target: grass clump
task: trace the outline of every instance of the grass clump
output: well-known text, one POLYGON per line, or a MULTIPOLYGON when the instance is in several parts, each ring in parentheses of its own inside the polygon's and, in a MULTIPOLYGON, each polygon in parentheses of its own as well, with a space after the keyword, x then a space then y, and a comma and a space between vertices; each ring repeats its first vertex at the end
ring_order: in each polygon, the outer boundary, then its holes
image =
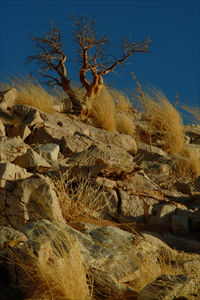
POLYGON ((60 175, 60 178, 53 179, 56 189, 60 206, 62 211, 63 216, 66 221, 69 222, 82 216, 87 217, 94 217, 100 219, 108 200, 108 197, 105 191, 100 187, 93 187, 91 179, 82 179, 76 180, 70 176, 70 171, 60 175))
MULTIPOLYGON (((40 83, 35 80, 32 80, 28 78, 24 77, 17 77, 19 78, 15 78, 14 86, 16 88, 17 92, 17 97, 15 103, 15 105, 22 104, 29 105, 39 109, 44 112, 51 113, 55 112, 53 106, 58 102, 56 98, 45 90, 40 83)), ((14 87, 12 86, 8 84, 1 84, 1 88, 5 88, 9 89, 14 87)))
POLYGON ((17 251, 15 249, 9 250, 9 254, 10 264, 17 266, 19 277, 19 287, 23 295, 23 299, 30 300, 70 300, 74 299, 87 300, 91 299, 89 288, 87 281, 87 274, 80 251, 79 246, 71 235, 70 235, 63 229, 59 235, 57 232, 56 237, 44 224, 44 231, 48 235, 42 235, 33 242, 41 244, 39 252, 33 250, 30 246, 26 245, 17 251))
POLYGON ((18 83, 16 87, 16 88, 18 92, 18 96, 15 104, 24 104, 32 106, 37 108, 44 112, 51 113, 55 112, 54 111, 53 106, 54 106, 56 102, 56 98, 48 93, 39 83, 31 83, 33 82, 28 83, 20 81, 19 85, 18 83))
POLYGON ((117 132, 134 136, 135 132, 135 127, 133 117, 133 109, 128 99, 116 90, 111 90, 105 89, 101 92, 100 96, 94 99, 88 103, 89 111, 89 117, 92 121, 92 124, 96 127, 98 127, 111 132, 117 132))
POLYGON ((145 107, 146 111, 149 116, 151 124, 153 128, 153 131, 157 133, 161 138, 162 142, 162 146, 166 152, 171 154, 178 153, 183 149, 184 143, 184 128, 181 117, 179 113, 172 105, 161 91, 155 89, 151 89, 150 93, 144 93, 145 107))
POLYGON ((188 176, 192 178, 190 179, 194 179, 200 175, 200 153, 199 148, 196 148, 191 145, 189 145, 184 147, 180 153, 173 156, 172 165, 172 169, 173 169, 181 176, 188 177, 188 176))
POLYGON ((94 99, 88 104, 89 106, 89 116, 92 120, 93 126, 98 127, 111 132, 116 132, 115 115, 115 104, 112 97, 107 89, 104 89, 98 97, 94 99))

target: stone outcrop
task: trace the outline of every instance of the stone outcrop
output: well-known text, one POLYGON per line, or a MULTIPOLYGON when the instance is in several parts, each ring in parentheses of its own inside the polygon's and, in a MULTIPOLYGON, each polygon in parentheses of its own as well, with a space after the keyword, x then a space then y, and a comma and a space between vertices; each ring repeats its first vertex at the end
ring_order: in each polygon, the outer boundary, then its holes
MULTIPOLYGON (((166 299, 200 299, 199 282, 200 277, 195 275, 199 271, 200 247, 200 181, 198 176, 194 180, 189 176, 177 176, 176 169, 172 167, 174 158, 163 150, 161 141, 156 134, 152 134, 147 119, 141 115, 136 116, 137 144, 135 138, 128 135, 108 132, 81 122, 78 117, 61 114, 47 114, 27 105, 11 105, 16 98, 15 89, 0 94, 4 109, 13 106, 9 112, 12 118, 18 118, 18 125, 13 125, 0 118, 0 252, 4 257, 7 250, 18 251, 25 257, 26 251, 32 249, 40 260, 51 260, 52 256, 59 264, 63 259, 54 255, 54 240, 67 234, 80 248, 80 254, 93 279, 95 299, 166 299), (145 267, 148 271, 149 265, 154 275, 144 273, 145 267), (143 277, 148 279, 142 284, 143 277), (90 193, 94 193, 95 197, 90 197, 90 193), (180 273, 176 273, 177 266, 180 273)), ((187 125, 185 131, 187 144, 198 149, 199 145, 199 127, 187 125)), ((16 284, 15 278, 24 274, 15 273, 15 268, 10 268, 5 260, 0 273, 13 278, 9 284, 16 284)), ((0 283, 6 299, 17 299, 17 294, 10 294, 10 290, 4 289, 5 283, 0 283)), ((66 246, 66 253, 71 251, 66 246)))

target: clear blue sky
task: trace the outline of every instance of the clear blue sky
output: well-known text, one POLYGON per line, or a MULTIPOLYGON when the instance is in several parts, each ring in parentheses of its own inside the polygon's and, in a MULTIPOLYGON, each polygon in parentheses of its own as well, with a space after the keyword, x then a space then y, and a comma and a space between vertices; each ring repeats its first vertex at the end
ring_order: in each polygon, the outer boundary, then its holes
POLYGON ((30 73, 34 68, 30 65, 23 65, 27 56, 33 54, 32 46, 26 36, 27 31, 30 35, 40 35, 41 31, 47 31, 50 27, 50 19, 54 19, 66 40, 66 54, 74 58, 69 64, 69 70, 73 80, 78 80, 78 68, 76 64, 76 55, 74 46, 72 42, 72 29, 68 19, 72 12, 77 15, 90 16, 97 21, 97 29, 100 34, 104 34, 113 41, 113 44, 118 44, 120 37, 126 36, 134 41, 142 40, 146 37, 153 38, 150 54, 143 53, 135 54, 126 62, 130 63, 121 68, 115 68, 116 74, 112 74, 105 77, 107 83, 121 90, 134 89, 136 85, 129 72, 134 71, 142 87, 150 85, 162 90, 173 103, 177 91, 180 102, 200 107, 200 0, 140 0, 125 1, 120 0, 110 1, 103 0, 83 1, 68 1, 50 0, 20 1, 0 0, 0 77, 4 78, 15 73, 30 73))

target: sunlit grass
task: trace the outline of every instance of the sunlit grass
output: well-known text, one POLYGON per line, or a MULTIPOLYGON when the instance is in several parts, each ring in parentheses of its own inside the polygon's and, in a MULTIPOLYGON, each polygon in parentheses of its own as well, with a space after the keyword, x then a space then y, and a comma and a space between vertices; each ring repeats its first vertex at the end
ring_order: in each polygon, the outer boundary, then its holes
POLYGON ((107 204, 108 200, 108 197, 106 193, 102 188, 98 187, 93 187, 92 182, 90 178, 86 179, 79 179, 76 184, 73 179, 70 175, 70 171, 63 174, 60 174, 60 178, 55 178, 54 181, 59 202, 64 219, 68 222, 81 217, 94 217, 100 219, 103 212, 104 208, 107 204))
POLYGON ((22 77, 15 78, 15 82, 14 85, 2 83, 1 85, 1 89, 7 89, 15 87, 17 91, 17 97, 15 103, 15 105, 22 104, 29 105, 39 109, 44 112, 51 113, 55 112, 53 106, 58 102, 57 98, 52 95, 45 90, 40 83, 35 80, 29 80, 28 78, 24 77, 20 76, 22 77))
POLYGON ((27 246, 22 250, 14 251, 16 250, 8 250, 9 264, 14 265, 18 268, 19 276, 19 286, 25 296, 25 300, 70 300, 74 299, 87 300, 91 299, 91 295, 87 280, 87 274, 80 251, 78 243, 63 229, 60 228, 62 234, 53 235, 50 229, 44 225, 44 232, 47 232, 48 239, 47 237, 44 242, 44 236, 42 235, 38 237, 37 242, 41 244, 40 254, 38 255, 30 248, 27 246))

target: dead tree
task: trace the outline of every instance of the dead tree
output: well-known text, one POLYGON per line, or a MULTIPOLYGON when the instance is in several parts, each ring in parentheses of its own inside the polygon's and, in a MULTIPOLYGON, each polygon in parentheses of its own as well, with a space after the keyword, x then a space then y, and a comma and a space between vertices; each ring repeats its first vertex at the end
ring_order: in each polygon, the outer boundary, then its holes
POLYGON ((34 37, 29 37, 29 39, 34 45, 37 53, 34 55, 28 57, 27 63, 34 62, 40 66, 40 70, 39 71, 41 76, 47 79, 44 83, 48 85, 53 87, 56 85, 60 86, 68 95, 72 103, 73 108, 75 112, 80 113, 81 111, 81 106, 80 102, 77 97, 70 84, 70 80, 68 77, 66 65, 67 55, 63 52, 64 44, 62 39, 60 30, 58 30, 56 25, 53 21, 51 24, 51 29, 48 33, 44 32, 42 38, 34 37))
MULTIPOLYGON (((84 99, 98 96, 104 85, 103 77, 114 70, 118 65, 124 63, 132 54, 140 52, 149 52, 149 46, 150 40, 145 40, 142 42, 131 42, 124 38, 119 47, 119 58, 114 59, 112 55, 107 55, 106 49, 109 47, 109 41, 104 37, 98 37, 96 30, 96 22, 92 22, 90 18, 86 19, 85 17, 77 17, 73 15, 71 18, 74 30, 75 40, 79 48, 78 53, 80 60, 80 68, 79 75, 80 81, 86 92, 84 99), (89 75, 91 80, 88 79, 89 75)), ((37 51, 36 55, 28 56, 28 62, 35 62, 41 66, 40 72, 42 76, 47 79, 46 84, 54 86, 55 84, 60 86, 68 95, 73 105, 75 111, 81 111, 81 105, 76 95, 70 84, 70 80, 68 77, 66 64, 67 62, 67 55, 63 52, 64 44, 61 37, 61 33, 57 28, 55 23, 52 23, 50 32, 44 33, 42 38, 30 37, 29 38, 34 44, 37 51), (52 72, 55 74, 52 77, 52 72)))
POLYGON ((142 52, 149 52, 149 46, 150 40, 146 40, 143 42, 137 42, 133 43, 124 38, 121 42, 121 45, 119 46, 120 52, 120 58, 113 60, 112 55, 106 55, 106 46, 109 46, 109 41, 104 37, 98 38, 95 28, 96 26, 96 22, 92 22, 89 17, 87 20, 83 17, 77 17, 73 14, 72 20, 74 27, 74 33, 76 37, 76 41, 79 46, 79 55, 81 58, 80 81, 86 90, 86 96, 89 98, 94 96, 98 96, 101 90, 104 86, 103 77, 116 68, 120 64, 126 61, 133 53, 142 52), (86 79, 87 72, 90 72, 92 76, 92 81, 90 82, 86 79))

